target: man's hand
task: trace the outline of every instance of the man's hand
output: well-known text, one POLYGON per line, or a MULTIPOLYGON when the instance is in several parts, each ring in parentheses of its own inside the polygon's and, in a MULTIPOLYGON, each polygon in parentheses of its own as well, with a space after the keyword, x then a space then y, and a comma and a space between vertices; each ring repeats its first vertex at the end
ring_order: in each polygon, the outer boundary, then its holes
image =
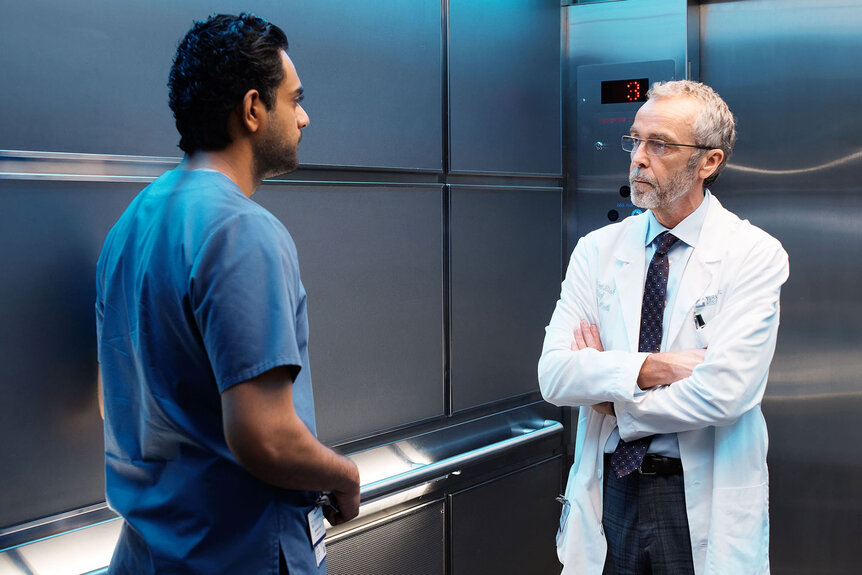
POLYGON ((333 498, 338 509, 337 513, 333 510, 328 510, 325 515, 330 524, 334 526, 344 523, 354 518, 358 515, 360 502, 360 486, 358 480, 358 470, 357 472, 357 481, 354 488, 348 491, 341 491, 335 490, 330 493, 333 498))
MULTIPOLYGON (((574 340, 570 347, 574 351, 578 351, 587 348, 591 348, 604 352, 597 325, 591 324, 586 320, 582 320, 577 328, 574 329, 574 340)), ((608 401, 593 405, 592 408, 600 414, 615 416, 613 403, 608 401)))
POLYGON ((333 525, 350 520, 358 514, 360 477, 356 464, 350 459, 321 444, 297 413, 293 401, 293 374, 288 366, 280 366, 251 379, 228 388, 221 395, 224 433, 227 444, 239 463, 260 480, 284 489, 326 491, 331 493, 341 512, 336 514, 333 509, 331 521, 333 525))
POLYGON ((616 416, 613 402, 607 401, 592 405, 593 410, 603 415, 616 416))
POLYGON ((690 349, 679 352, 667 352, 650 354, 643 363, 638 377, 637 384, 642 390, 661 385, 669 385, 676 381, 689 377, 697 365, 701 364, 704 360, 706 349, 690 349))
POLYGON ((592 348, 600 351, 604 351, 602 345, 597 325, 592 325, 586 320, 582 320, 579 327, 574 329, 574 341, 571 345, 571 350, 576 351, 588 348, 592 348))

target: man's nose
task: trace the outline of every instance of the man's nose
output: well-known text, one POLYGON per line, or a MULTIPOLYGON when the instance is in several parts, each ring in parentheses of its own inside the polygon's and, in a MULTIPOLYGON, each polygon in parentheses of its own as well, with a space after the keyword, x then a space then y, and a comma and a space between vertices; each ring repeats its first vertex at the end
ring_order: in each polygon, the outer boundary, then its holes
POLYGON ((301 104, 298 108, 298 113, 297 117, 298 123, 299 128, 302 129, 306 128, 310 123, 310 119, 308 115, 305 111, 301 104))
POLYGON ((649 157, 646 152, 646 143, 642 142, 631 154, 631 161, 632 165, 640 167, 645 167, 649 165, 649 157))

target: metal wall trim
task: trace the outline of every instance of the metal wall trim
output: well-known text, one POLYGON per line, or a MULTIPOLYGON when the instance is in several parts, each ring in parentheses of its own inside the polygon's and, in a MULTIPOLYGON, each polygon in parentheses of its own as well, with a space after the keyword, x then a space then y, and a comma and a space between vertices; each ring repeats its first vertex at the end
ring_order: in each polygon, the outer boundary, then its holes
POLYGON ((418 512, 431 506, 441 505, 444 501, 444 497, 440 497, 431 501, 424 503, 390 514, 384 516, 380 518, 337 533, 333 535, 327 533, 326 540, 327 545, 332 544, 351 536, 378 526, 418 512))
POLYGON ((405 488, 433 480, 457 471, 467 465, 472 465, 509 450, 550 436, 562 433, 563 425, 555 420, 545 420, 542 427, 524 430, 520 435, 500 441, 425 465, 416 468, 360 487, 361 501, 366 502, 393 493, 405 488))
POLYGON ((0 553, 22 545, 31 543, 57 535, 74 531, 80 528, 90 527, 100 523, 118 518, 117 514, 104 502, 79 509, 56 515, 47 517, 27 523, 0 530, 0 553))
MULTIPOLYGON (((0 150, 0 179, 23 180, 151 182, 167 170, 173 169, 183 161, 182 157, 139 156, 15 150, 0 150)), ((295 174, 328 172, 361 174, 414 175, 426 180, 430 178, 439 179, 442 174, 441 170, 320 164, 300 164, 299 169, 295 174)), ((345 183, 342 178, 335 176, 326 181, 345 183)), ((301 181, 288 177, 282 176, 283 181, 301 181)), ((310 183, 318 179, 309 179, 310 183)))
POLYGON ((564 188, 560 186, 539 186, 517 185, 475 184, 450 183, 450 187, 457 189, 471 189, 498 190, 537 191, 560 192, 564 191, 564 188))

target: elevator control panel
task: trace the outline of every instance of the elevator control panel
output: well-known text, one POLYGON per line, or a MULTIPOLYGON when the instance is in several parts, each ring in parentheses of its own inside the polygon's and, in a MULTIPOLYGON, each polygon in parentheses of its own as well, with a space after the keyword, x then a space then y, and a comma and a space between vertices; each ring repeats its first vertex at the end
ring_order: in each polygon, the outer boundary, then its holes
POLYGON ((674 80, 674 60, 655 61, 613 64, 587 65, 577 67, 577 198, 579 235, 642 211, 631 203, 628 178, 630 157, 621 147, 621 137, 628 134, 636 113, 646 100, 648 89, 656 82, 674 80))

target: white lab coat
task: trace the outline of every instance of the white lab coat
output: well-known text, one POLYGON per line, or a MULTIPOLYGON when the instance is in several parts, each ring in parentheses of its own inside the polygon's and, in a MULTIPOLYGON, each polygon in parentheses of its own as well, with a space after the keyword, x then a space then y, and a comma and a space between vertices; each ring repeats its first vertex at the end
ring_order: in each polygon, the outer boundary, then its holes
POLYGON ((637 352, 645 266, 646 213, 590 233, 579 241, 572 255, 560 298, 547 329, 538 371, 544 399, 558 406, 580 406, 574 459, 565 493, 571 508, 558 536, 558 555, 565 575, 601 575, 607 549, 602 527, 603 447, 616 424, 626 441, 653 434, 677 432, 682 463, 694 565, 696 575, 768 574, 768 514, 767 431, 760 407, 775 346, 779 317, 779 292, 789 273, 788 258, 779 241, 723 208, 713 195, 696 247, 680 281, 666 337, 668 351, 707 347, 705 359, 688 378, 645 392, 638 390, 636 380, 646 354, 637 352), (572 352, 573 330, 583 318, 598 325, 605 352, 589 349, 572 352), (613 400, 617 417, 601 415, 588 406, 613 400), (702 328, 696 327, 695 313, 706 322, 702 328))

